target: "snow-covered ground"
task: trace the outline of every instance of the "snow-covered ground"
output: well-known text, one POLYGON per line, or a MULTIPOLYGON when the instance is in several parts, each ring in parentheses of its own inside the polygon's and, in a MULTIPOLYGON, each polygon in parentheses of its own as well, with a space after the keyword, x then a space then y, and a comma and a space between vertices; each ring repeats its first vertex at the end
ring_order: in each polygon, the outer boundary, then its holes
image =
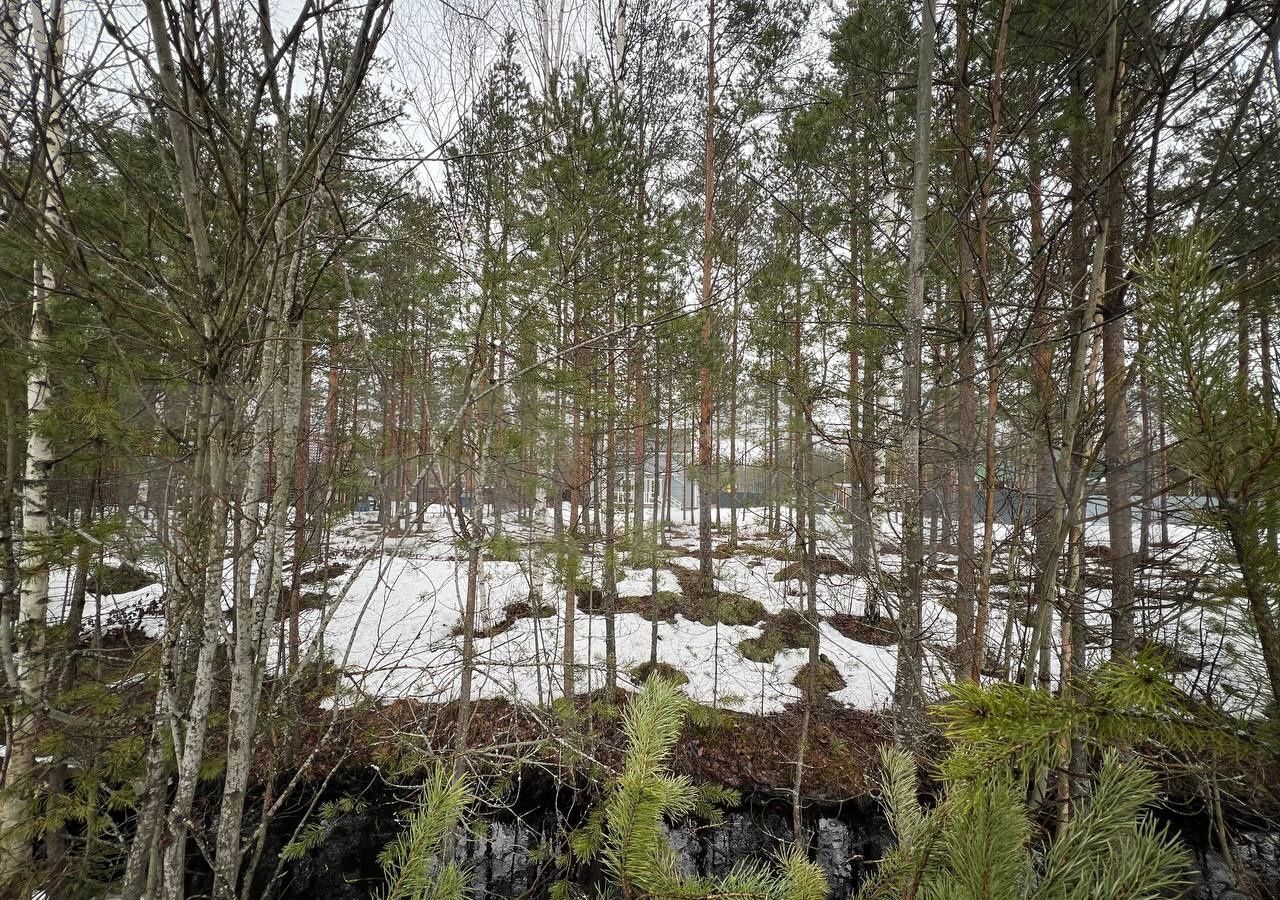
MULTIPOLYGON (((303 589, 327 593, 328 607, 303 611, 302 639, 333 660, 343 673, 339 703, 365 698, 448 701, 458 694, 461 666, 460 616, 466 594, 466 564, 442 515, 430 515, 423 533, 383 539, 373 523, 352 518, 335 528, 330 559, 352 567, 349 572, 303 589)), ((526 548, 521 562, 484 561, 479 592, 479 631, 503 620, 508 604, 530 601, 536 589, 555 615, 518 618, 505 630, 477 639, 475 689, 479 696, 542 704, 558 696, 562 673, 564 591, 547 559, 527 550, 548 536, 547 522, 535 527, 510 524, 507 532, 526 548)), ((792 682, 807 659, 807 649, 782 650, 767 664, 746 659, 738 644, 762 633, 752 625, 707 625, 678 616, 657 626, 658 658, 688 676, 687 693, 700 702, 756 713, 775 712, 802 695, 792 682)), ((1264 689, 1248 674, 1260 671, 1259 653, 1240 610, 1228 604, 1213 611, 1188 603, 1167 603, 1157 611, 1140 612, 1138 621, 1162 643, 1203 662, 1178 676, 1184 687, 1245 713, 1265 702, 1264 689)), ((774 580, 785 563, 764 550, 783 548, 765 535, 758 511, 740 511, 740 553, 715 562, 717 588, 758 600, 770 614, 803 605, 795 583, 774 580)), ((824 620, 820 628, 821 652, 836 666, 846 685, 831 697, 853 707, 875 711, 891 704, 897 649, 850 640, 824 620)), ((946 608, 955 583, 946 576, 955 561, 939 557, 937 577, 927 579, 924 617, 927 688, 934 693, 951 676, 945 655, 954 640, 954 615, 946 608)), ((162 627, 160 584, 102 598, 103 626, 126 625, 157 635, 162 627)), ((574 620, 577 685, 581 691, 603 686, 605 675, 605 619, 579 611, 574 620)), ((651 624, 639 614, 619 611, 615 621, 619 680, 631 687, 630 670, 650 659, 651 624)), ((846 575, 823 575, 817 584, 820 615, 863 613, 868 579, 846 575)), ((881 522, 881 608, 891 614, 898 604, 892 585, 899 563, 895 545, 899 522, 891 517, 881 522)), ((663 535, 671 549, 664 564, 697 568, 695 521, 671 525, 663 535)), ((1196 569, 1210 556, 1209 541, 1181 526, 1174 529, 1180 568, 1196 569)), ((992 652, 1006 639, 1008 586, 995 585, 986 644, 992 652)), ((824 516, 819 552, 848 557, 847 524, 824 516)), ((653 571, 626 566, 621 573, 620 597, 649 597, 653 571)), ((1090 627, 1106 627, 1108 592, 1102 587, 1085 588, 1090 627)), ((996 572, 1007 567, 1009 528, 997 525, 996 572)), ((672 569, 658 568, 658 591, 680 594, 680 586, 672 569)), ((1028 638, 1022 616, 1014 616, 1009 635, 1015 654, 1028 638)), ((600 584, 600 555, 585 555, 582 572, 600 584)), ((1090 527, 1087 543, 1106 544, 1106 528, 1090 527)), ((64 572, 53 581, 54 600, 68 592, 64 572)), ((1100 661, 1106 651, 1099 640, 1089 652, 1100 661)), ((722 509, 719 521, 727 528, 730 511, 722 509)), ((92 621, 95 611, 91 597, 85 620, 92 621)), ((1091 560, 1092 571, 1101 572, 1102 562, 1091 560)))

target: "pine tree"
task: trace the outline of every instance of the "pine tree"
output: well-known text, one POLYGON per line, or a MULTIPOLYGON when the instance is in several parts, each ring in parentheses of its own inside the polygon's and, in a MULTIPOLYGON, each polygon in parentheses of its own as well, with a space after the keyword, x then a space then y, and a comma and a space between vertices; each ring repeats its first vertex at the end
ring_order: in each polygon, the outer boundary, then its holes
POLYGON ((714 816, 718 804, 737 801, 736 794, 714 786, 697 787, 685 776, 671 774, 669 764, 689 702, 677 686, 654 675, 628 703, 623 729, 627 743, 622 772, 604 787, 604 797, 583 826, 570 837, 574 855, 581 861, 599 858, 621 898, 683 898, 687 900, 740 897, 755 900, 824 900, 828 888, 822 871, 797 849, 786 852, 775 871, 753 863, 739 863, 730 874, 718 879, 682 876, 677 870, 675 853, 664 830, 664 821, 684 819, 692 815, 714 816))
POLYGON ((1233 562, 1238 573, 1222 572, 1223 585, 1236 581, 1243 594, 1261 652, 1273 706, 1280 695, 1280 613, 1276 601, 1280 575, 1280 554, 1272 537, 1280 526, 1280 419, 1273 398, 1252 365, 1242 367, 1224 347, 1229 346, 1237 327, 1232 299, 1243 287, 1215 264, 1212 238, 1196 232, 1158 246, 1145 263, 1139 291, 1145 302, 1149 369, 1165 400, 1164 412, 1178 443, 1174 458, 1204 489, 1209 502, 1198 514, 1220 539, 1220 553, 1233 562))
POLYGON ((465 777, 450 774, 443 765, 437 765, 422 789, 422 799, 410 815, 406 830, 379 854, 378 861, 384 872, 385 882, 383 890, 376 895, 379 900, 465 900, 467 880, 465 871, 447 856, 448 838, 461 826, 463 817, 474 800, 470 784, 465 777))
POLYGON ((1186 884, 1188 860, 1173 838, 1156 828, 1142 812, 1157 799, 1152 774, 1112 753, 1105 757, 1089 800, 1078 804, 1065 823, 1051 838, 1038 839, 1023 785, 1005 770, 947 782, 939 803, 927 811, 919 801, 915 758, 901 750, 887 749, 883 753, 882 799, 897 844, 857 896, 863 900, 898 898, 977 900, 1023 897, 1033 900, 1088 900, 1102 896, 1118 900, 1155 900, 1186 884))

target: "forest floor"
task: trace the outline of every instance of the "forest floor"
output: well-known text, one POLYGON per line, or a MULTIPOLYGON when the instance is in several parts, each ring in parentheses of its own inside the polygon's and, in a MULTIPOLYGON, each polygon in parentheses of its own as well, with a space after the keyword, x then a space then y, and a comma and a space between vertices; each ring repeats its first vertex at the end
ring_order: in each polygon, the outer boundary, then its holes
MULTIPOLYGON (((679 520, 663 529, 661 552, 636 568, 623 550, 614 620, 618 686, 631 691, 647 677, 654 632, 660 669, 713 716, 684 736, 678 760, 680 769, 738 787, 783 788, 793 777, 799 710, 806 680, 809 633, 804 594, 792 546, 763 526, 763 510, 743 510, 735 545, 729 545, 728 509, 720 510, 713 598, 697 594, 697 522, 679 520)), ((424 735, 425 743, 443 746, 450 715, 424 716, 424 709, 444 710, 458 695, 461 667, 461 612, 466 594, 466 560, 444 516, 433 506, 421 531, 387 536, 376 522, 354 517, 337 524, 324 558, 310 560, 303 571, 302 643, 327 659, 338 676, 314 709, 320 722, 328 711, 351 710, 350 722, 381 722, 384 733, 424 735)), ((836 798, 859 795, 876 748, 891 733, 882 715, 892 702, 897 650, 893 614, 897 607, 898 523, 890 517, 880 521, 876 574, 856 574, 849 568, 849 526, 838 518, 823 516, 820 529, 817 593, 821 663, 817 682, 824 699, 812 710, 809 759, 821 790, 836 798), (874 591, 881 617, 865 617, 869 591, 874 591)), ((565 589, 557 571, 548 522, 511 522, 506 524, 505 560, 485 558, 478 593, 473 735, 477 746, 525 743, 557 730, 553 702, 561 695, 565 589)), ((1256 648, 1237 603, 1202 604, 1219 565, 1208 537, 1184 526, 1171 529, 1173 540, 1140 561, 1137 618, 1141 639, 1164 654, 1184 690, 1247 716, 1263 707, 1256 648)), ((1030 555, 1019 536, 998 525, 985 672, 995 678, 1006 667, 1016 675, 1029 630, 1030 555)), ((574 630, 575 682, 582 710, 603 695, 606 676, 606 624, 602 600, 603 544, 587 542, 580 562, 574 630)), ((953 675, 955 556, 939 548, 929 558, 923 619, 926 690, 935 699, 953 675)), ((130 636, 145 643, 161 633, 163 586, 158 582, 139 586, 148 564, 140 558, 141 578, 101 579, 103 628, 118 643, 130 636)), ((1083 589, 1088 611, 1088 653, 1100 662, 1110 646, 1104 524, 1087 533, 1083 589)), ((96 614, 92 596, 86 622, 96 614)))

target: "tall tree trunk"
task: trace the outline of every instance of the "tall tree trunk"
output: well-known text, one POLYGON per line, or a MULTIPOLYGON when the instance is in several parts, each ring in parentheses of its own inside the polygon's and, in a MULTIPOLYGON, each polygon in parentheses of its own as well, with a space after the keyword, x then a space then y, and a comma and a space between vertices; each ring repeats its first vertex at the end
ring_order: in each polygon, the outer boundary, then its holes
MULTIPOLYGON (((216 840, 214 896, 229 900, 237 896, 241 854, 241 823, 249 781, 268 642, 274 632, 283 578, 283 555, 299 418, 294 412, 300 404, 303 363, 302 322, 280 322, 282 365, 276 361, 268 368, 271 390, 260 416, 265 420, 264 431, 254 439, 281 447, 274 485, 266 500, 268 517, 256 547, 257 574, 252 595, 242 597, 235 610, 235 637, 231 650, 231 681, 228 697, 226 764, 216 840), (271 372, 278 364, 280 372, 271 372)), ((248 547, 239 547, 236 552, 249 556, 248 547)), ((289 291, 295 282, 291 276, 284 291, 289 291)), ((250 480, 261 485, 261 476, 254 475, 250 480)), ((257 491, 248 497, 256 505, 257 491)), ((278 310, 286 310, 282 299, 278 310)))
MULTIPOLYGON (((659 513, 660 479, 658 441, 655 433, 653 461, 653 478, 651 488, 652 510, 651 508, 652 546, 649 557, 650 567, 651 604, 650 627, 650 651, 649 662, 651 667, 656 666, 658 661, 659 607, 660 603, 658 595, 658 563, 661 538, 659 513)), ((655 422, 661 406, 661 379, 655 374, 653 391, 655 422)), ((668 418, 668 437, 666 454, 669 460, 671 451, 670 432, 670 418, 668 418)), ((671 403, 668 399, 668 411, 671 403)))
POLYGON ((901 460, 903 483, 903 536, 902 561, 904 584, 899 613, 899 643, 895 677, 896 734, 899 744, 908 744, 917 729, 922 708, 922 641, 921 624, 923 548, 923 500, 920 465, 921 449, 921 390, 926 251, 926 227, 934 51, 936 27, 934 0, 924 0, 916 89, 916 102, 907 305, 903 346, 902 403, 903 432, 901 460))
MULTIPOLYGON (((1031 224, 1032 270, 1035 295, 1032 317, 1032 334, 1033 338, 1032 365, 1036 404, 1033 474, 1034 493, 1033 528, 1035 535, 1035 585, 1030 603, 1041 594, 1040 586, 1049 576, 1054 501, 1060 491, 1054 472, 1053 430, 1056 393, 1053 378, 1053 344, 1050 338, 1050 322, 1047 302, 1048 284, 1048 248, 1044 226, 1044 207, 1041 169, 1038 158, 1034 156, 1031 161, 1028 195, 1031 224)), ((1071 245, 1077 245, 1076 227, 1073 221, 1071 245)))
POLYGON ((61 201, 64 170, 64 98, 62 92, 64 33, 64 10, 61 1, 55 2, 47 19, 44 6, 33 3, 32 39, 34 64, 39 68, 37 95, 38 113, 43 123, 43 140, 35 152, 41 169, 41 220, 33 271, 32 318, 27 347, 31 362, 26 381, 28 434, 22 497, 22 555, 19 579, 19 605, 14 633, 13 666, 18 692, 7 742, 8 752, 4 795, 0 796, 0 884, 14 885, 31 864, 31 842, 24 829, 34 812, 37 743, 45 721, 49 672, 47 637, 50 567, 49 481, 55 459, 54 448, 41 419, 50 403, 49 359, 51 334, 50 306, 58 289, 57 257, 62 216, 61 201))
MULTIPOLYGON (((1104 415, 1106 430, 1104 442, 1111 587, 1111 652, 1113 658, 1124 658, 1131 652, 1134 638, 1134 575, 1131 456, 1128 399, 1129 378, 1125 340, 1126 312, 1124 308, 1122 223, 1124 182, 1123 165, 1111 176, 1106 194, 1110 235, 1105 258, 1103 308, 1104 315, 1102 364, 1104 383, 1104 415)), ((1123 158, 1123 149, 1116 153, 1123 158)))
POLYGON ((225 371, 215 339, 217 331, 216 271, 197 178, 191 117, 170 38, 168 17, 160 0, 146 0, 145 7, 156 58, 159 88, 165 107, 187 234, 192 242, 195 275, 193 288, 203 310, 200 319, 201 360, 197 388, 199 398, 192 477, 185 503, 184 532, 168 562, 172 583, 186 586, 167 603, 166 663, 173 673, 157 696, 156 713, 148 756, 148 785, 142 809, 145 815, 155 803, 156 829, 149 835, 143 827, 131 852, 125 882, 125 896, 159 887, 166 900, 181 900, 184 885, 187 826, 203 751, 214 674, 213 666, 221 631, 221 582, 227 511, 226 472, 228 405, 219 385, 225 371), (168 843, 161 854, 159 821, 163 799, 163 742, 169 733, 174 734, 177 780, 164 822, 164 836, 168 843), (195 663, 189 699, 183 704, 178 679, 194 649, 195 663))
POLYGON ((738 382, 739 364, 739 264, 737 236, 735 234, 733 269, 733 277, 730 378, 729 415, 729 451, 728 478, 731 494, 731 510, 729 546, 736 550, 738 533, 740 491, 737 479, 738 382))
MULTIPOLYGON (((191 549, 204 555, 201 560, 189 560, 203 577, 195 585, 192 608, 184 614, 190 617, 186 653, 195 657, 190 696, 185 705, 179 705, 175 690, 167 712, 171 719, 186 722, 177 756, 177 781, 167 815, 162 889, 165 900, 180 900, 184 894, 188 827, 203 755, 215 679, 215 665, 222 636, 222 572, 225 555, 225 533, 228 514, 228 463, 230 438, 227 432, 230 401, 209 381, 202 388, 202 412, 214 425, 200 441, 203 445, 203 495, 209 505, 191 509, 195 535, 204 541, 191 549)), ((172 623, 177 617, 167 617, 172 623)))
MULTIPOLYGON (((565 598, 563 644, 563 681, 562 692, 565 699, 572 703, 575 693, 576 651, 576 581, 580 576, 578 551, 575 547, 572 552, 574 563, 568 566, 565 581, 565 598)), ((587 459, 583 449, 583 439, 582 414, 579 401, 576 396, 573 401, 573 446, 574 462, 570 475, 570 506, 569 541, 579 541, 581 487, 586 478, 587 459)))
MULTIPOLYGON (((632 543, 632 555, 638 554, 640 542, 639 538, 644 534, 644 525, 646 453, 646 426, 650 412, 645 403, 645 382, 643 370, 643 350, 644 342, 642 329, 638 328, 634 339, 633 398, 632 408, 635 478, 633 496, 634 533, 638 539, 632 543)), ((657 441, 655 437, 654 444, 655 462, 657 457, 657 441)), ((637 308, 643 313, 637 293, 637 308)))
POLYGON ((615 610, 617 602, 617 553, 615 533, 615 496, 617 489, 617 420, 615 411, 617 387, 616 358, 614 343, 614 305, 610 304, 608 318, 607 377, 605 442, 604 531, 603 602, 606 631, 605 637, 606 685, 611 700, 617 686, 617 655, 615 625, 615 610))
MULTIPOLYGON (((848 207, 850 255, 849 268, 849 388, 848 392, 849 414, 849 511, 851 522, 851 554, 855 571, 862 577, 869 577, 871 568, 871 506, 869 500, 872 492, 868 483, 872 474, 866 463, 863 447, 874 438, 868 426, 863 394, 871 390, 871 385, 861 381, 861 367, 866 364, 860 356, 854 325, 863 314, 859 265, 861 247, 857 224, 862 196, 859 176, 861 161, 851 163, 850 192, 848 207)), ((864 327, 869 327, 869 321, 864 321, 864 327)), ((871 354, 867 351, 865 355, 868 360, 871 354)))
MULTIPOLYGON (((1088 282, 1083 307, 1072 319, 1075 332, 1067 395, 1057 456, 1059 472, 1066 476, 1057 486, 1052 505, 1047 546, 1037 594, 1037 614, 1028 651, 1024 683, 1029 687, 1035 683, 1035 660, 1048 649, 1051 612, 1058 593, 1058 571, 1064 545, 1071 529, 1073 518, 1082 514, 1088 471, 1078 441, 1084 395, 1088 381, 1087 374, 1091 329, 1102 303, 1105 284, 1105 257, 1110 231, 1110 205, 1105 203, 1100 209, 1094 235, 1088 282)), ((1114 92, 1118 47, 1117 0, 1101 0, 1104 21, 1108 23, 1103 52, 1098 64, 1095 92, 1095 136, 1097 151, 1096 171, 1100 184, 1111 175, 1117 113, 1114 92)), ((1047 683, 1047 667, 1041 658, 1041 678, 1047 683)))
POLYGON ((1273 611, 1273 598, 1268 589, 1263 573, 1266 548, 1257 539, 1253 525, 1245 520, 1245 515, 1237 508, 1228 510, 1227 532, 1237 563, 1240 567, 1246 599, 1257 635, 1274 707, 1280 705, 1280 679, 1280 626, 1273 611))
MULTIPOLYGON (((780 392, 777 378, 772 378, 770 388, 770 457, 769 478, 772 510, 771 508, 770 532, 775 535, 781 535, 781 505, 782 493, 780 480, 781 466, 780 392)), ((776 352, 771 351, 771 362, 776 363, 776 352)))
POLYGON ((975 627, 976 574, 975 543, 975 442, 977 430, 974 348, 976 335, 973 296, 976 278, 975 239, 971 213, 975 185, 968 77, 969 37, 969 0, 957 0, 955 12, 957 85, 955 99, 956 135, 962 149, 955 157, 955 173, 960 202, 958 226, 956 230, 959 304, 958 389, 956 412, 956 471, 957 539, 958 558, 954 663, 958 679, 970 678, 983 642, 975 627))
MULTIPOLYGON (((300 653, 301 571, 308 543, 308 481, 310 434, 310 414, 309 393, 311 372, 309 359, 304 363, 299 394, 297 433, 293 466, 293 491, 294 505, 293 542, 289 588, 288 665, 290 673, 297 670, 300 653)), ((322 580, 321 591, 325 587, 322 580)))
POLYGON ((666 446, 664 472, 664 523, 670 525, 672 503, 674 455, 674 408, 673 395, 674 379, 672 375, 668 375, 667 399, 666 446))
MULTIPOLYGON (((464 605, 461 619, 462 637, 460 682, 454 740, 453 773, 456 779, 464 773, 473 705, 473 682, 475 666, 475 632, 480 584, 483 573, 482 550, 485 537, 483 507, 473 490, 470 510, 464 508, 461 502, 456 503, 455 513, 467 551, 467 572, 464 605)), ((486 439, 488 425, 478 413, 474 418, 476 431, 471 469, 477 473, 477 483, 481 488, 487 481, 488 452, 486 439)), ((479 335, 484 323, 482 314, 476 341, 478 352, 481 341, 479 335)), ((541 603, 540 593, 533 601, 535 610, 541 603)), ((488 386, 492 387, 491 373, 488 386)))
MULTIPOLYGON (((877 415, 877 396, 878 354, 869 348, 863 353, 862 404, 860 419, 861 436, 860 457, 860 491, 862 503, 859 512, 863 515, 864 543, 868 564, 865 576, 867 585, 864 615, 869 622, 877 622, 880 616, 880 585, 878 580, 879 524, 877 519, 876 498, 879 488, 880 476, 875 438, 877 415)), ((868 328, 872 323, 875 310, 871 292, 866 293, 864 315, 868 328)), ((869 259, 870 231, 868 227, 863 234, 864 259, 869 259)))
POLYGON ((984 439, 984 538, 976 603, 974 652, 970 677, 977 682, 985 665, 990 603, 990 591, 995 540, 994 533, 997 485, 996 474, 996 438, 1000 369, 991 292, 989 223, 990 177, 994 165, 997 141, 1000 133, 1003 107, 1002 83, 1013 0, 1004 0, 997 34, 991 85, 988 96, 990 122, 983 164, 984 174, 979 180, 979 199, 975 226, 977 242, 978 278, 986 343, 987 393, 984 439))
POLYGON ((699 436, 699 477, 697 481, 699 497, 699 587, 703 596, 711 596, 714 590, 711 503, 712 436, 711 429, 712 395, 711 357, 712 307, 712 262, 714 231, 714 187, 715 169, 714 152, 716 65, 716 0, 709 0, 705 121, 704 221, 701 300, 699 436))
MULTIPOLYGON (((242 519, 254 542, 236 547, 237 559, 256 562, 256 579, 250 597, 246 570, 243 589, 237 592, 234 640, 230 649, 231 678, 227 699, 227 738, 225 770, 216 836, 213 892, 218 900, 234 900, 238 895, 242 853, 241 830, 269 644, 279 612, 290 495, 293 485, 306 373, 303 336, 305 307, 297 300, 304 258, 308 257, 317 207, 312 196, 302 209, 294 243, 283 211, 274 221, 275 289, 268 301, 253 437, 242 519), (265 479, 270 446, 278 447, 272 480, 265 479), (259 533, 257 522, 260 497, 266 501, 266 518, 259 533)), ((280 128, 276 143, 276 177, 283 181, 290 174, 289 131, 280 128)), ((403 437, 398 431, 395 440, 395 497, 404 501, 403 437)), ((315 159, 311 182, 313 192, 321 184, 333 151, 325 145, 315 159)), ((287 102, 273 80, 270 91, 278 117, 288 115, 287 102)), ((344 84, 355 81, 360 53, 355 53, 344 72, 344 84)), ((268 22, 262 22, 264 50, 269 56, 273 49, 268 22)), ((398 427, 407 410, 397 411, 398 427)))
MULTIPOLYGON (((16 90, 19 83, 19 37, 21 30, 21 9, 23 4, 18 0, 0 0, 0 172, 7 172, 12 152, 12 141, 11 124, 17 116, 16 90)), ((11 198, 6 196, 0 199, 0 225, 7 225, 10 215, 11 198)))

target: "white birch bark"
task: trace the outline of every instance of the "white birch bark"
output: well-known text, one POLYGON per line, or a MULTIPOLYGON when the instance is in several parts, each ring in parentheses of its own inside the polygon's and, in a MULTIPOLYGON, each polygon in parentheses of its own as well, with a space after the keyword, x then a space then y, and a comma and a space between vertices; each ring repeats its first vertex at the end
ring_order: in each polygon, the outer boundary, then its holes
POLYGON ((62 95, 63 7, 58 1, 47 12, 40 3, 32 3, 33 58, 40 67, 38 107, 42 126, 42 145, 38 150, 43 178, 41 209, 42 227, 33 270, 32 321, 27 348, 32 360, 27 377, 27 450, 22 493, 22 563, 19 590, 19 605, 14 638, 14 666, 19 694, 9 739, 5 791, 0 804, 0 884, 11 884, 30 867, 31 845, 23 831, 34 796, 35 747, 45 709, 48 672, 47 645, 47 610, 49 599, 49 541, 48 484, 55 453, 40 421, 50 402, 50 385, 47 355, 51 332, 49 306, 58 286, 53 256, 61 221, 61 187, 64 171, 64 99, 62 95))
MULTIPOLYGON (((0 0, 0 172, 5 170, 12 152, 11 141, 17 112, 15 99, 15 87, 19 83, 18 46, 20 27, 20 0, 0 0)), ((9 215, 8 199, 0 202, 0 224, 6 223, 9 215)))

